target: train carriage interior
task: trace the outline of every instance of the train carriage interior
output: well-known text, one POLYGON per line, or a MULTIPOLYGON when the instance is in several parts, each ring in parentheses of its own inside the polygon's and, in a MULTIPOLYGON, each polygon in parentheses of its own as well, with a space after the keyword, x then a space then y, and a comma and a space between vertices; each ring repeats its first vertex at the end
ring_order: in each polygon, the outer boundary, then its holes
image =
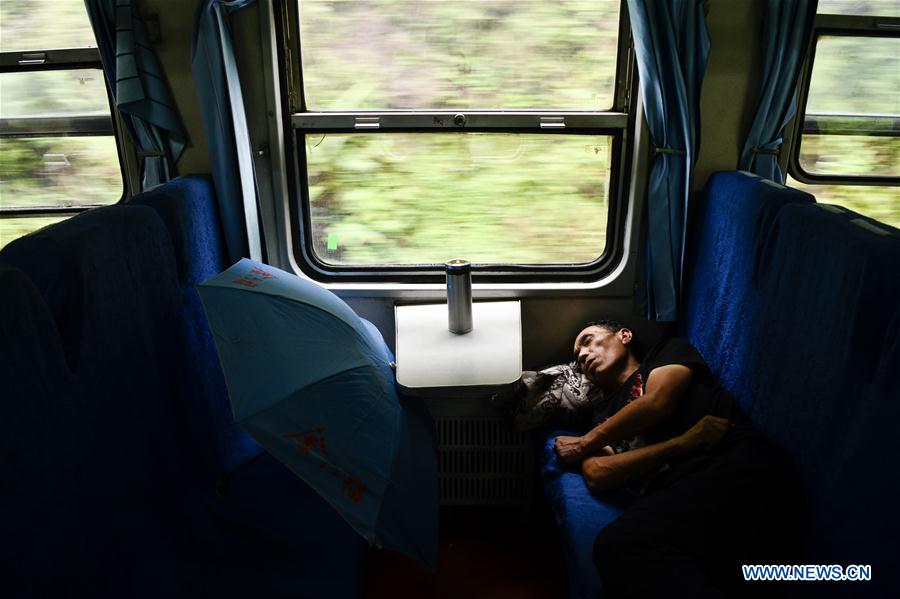
POLYGON ((0 0, 0 420, 0 572, 4 597, 523 598, 900 596, 899 539, 900 371, 900 0, 0 0), (615 438, 611 431, 656 399, 687 396, 670 372, 710 382, 740 414, 715 435, 699 426, 723 414, 704 411, 667 438, 657 435, 681 408, 659 408, 653 424, 615 438), (610 385, 588 346, 601 337, 615 344, 621 364, 649 364, 678 338, 700 362, 674 361, 610 385), (711 482, 663 525, 624 534, 625 525, 700 477, 711 482), (715 474, 743 429, 762 439, 757 455, 778 456, 778 477, 768 467, 715 474), (590 465, 654 459, 661 457, 616 488, 601 487, 590 465), (565 445, 600 432, 608 440, 572 462, 565 445), (709 499, 729 484, 742 501, 709 499), (658 531, 681 530, 678 542, 658 531))

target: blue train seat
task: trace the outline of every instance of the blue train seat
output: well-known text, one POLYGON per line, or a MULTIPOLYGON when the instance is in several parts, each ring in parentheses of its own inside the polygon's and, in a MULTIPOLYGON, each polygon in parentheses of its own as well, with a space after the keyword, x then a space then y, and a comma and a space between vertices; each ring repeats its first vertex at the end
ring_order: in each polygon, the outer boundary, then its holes
POLYGON ((760 260, 758 278, 762 308, 755 333, 759 349, 748 356, 748 375, 744 382, 752 399, 747 409, 757 426, 786 448, 795 462, 806 491, 809 519, 805 553, 806 563, 872 564, 874 581, 859 588, 841 590, 827 584, 816 590, 837 596, 894 595, 900 592, 900 584, 876 573, 891 571, 895 540, 900 533, 900 514, 892 508, 900 487, 900 477, 881 460, 900 452, 900 438, 893 432, 900 416, 900 385, 895 374, 900 371, 896 325, 900 319, 900 231, 843 208, 821 205, 787 205, 776 219, 772 239, 760 260))
MULTIPOLYGON (((686 269, 685 300, 681 331, 699 349, 713 372, 741 403, 758 427, 786 448, 797 469, 808 500, 804 563, 872 564, 874 572, 891 572, 892 543, 900 534, 900 517, 893 505, 900 488, 900 479, 884 460, 900 451, 900 438, 891 431, 900 418, 900 387, 895 374, 900 368, 900 231, 842 208, 816 204, 811 196, 743 172, 722 172, 713 176, 699 205, 686 269)), ((553 438, 564 431, 553 431, 544 442, 541 459, 544 494, 558 522, 567 559, 572 597, 600 597, 604 593, 590 557, 595 535, 618 515, 630 499, 624 494, 596 497, 588 492, 578 472, 559 468, 552 453, 553 438)), ((874 576, 866 585, 806 584, 791 590, 799 597, 809 593, 840 597, 898 595, 900 587, 889 575, 874 576)))
POLYGON ((181 492, 186 482, 178 466, 180 450, 174 428, 179 420, 171 369, 172 351, 177 351, 177 334, 171 324, 179 319, 178 296, 174 294, 175 266, 167 231, 151 209, 113 206, 88 212, 10 243, 0 254, 0 262, 16 267, 2 288, 3 313, 21 330, 35 333, 3 336, 4 352, 17 357, 2 364, 4 380, 18 379, 12 394, 4 393, 4 444, 10 446, 3 462, 3 480, 12 484, 10 495, 4 492, 4 548, 13 551, 14 575, 6 579, 14 594, 29 596, 79 595, 151 597, 170 594, 177 588, 178 564, 186 533, 181 523, 181 492))
POLYGON ((9 583, 14 595, 153 597, 179 595, 353 597, 360 595, 369 546, 318 494, 234 426, 221 370, 194 284, 224 269, 221 235, 212 183, 206 177, 184 177, 140 195, 123 204, 92 210, 14 241, 0 252, 0 304, 3 308, 3 376, 17 381, 3 399, 7 411, 3 439, 3 479, 14 491, 3 495, 4 570, 10 564, 9 583))

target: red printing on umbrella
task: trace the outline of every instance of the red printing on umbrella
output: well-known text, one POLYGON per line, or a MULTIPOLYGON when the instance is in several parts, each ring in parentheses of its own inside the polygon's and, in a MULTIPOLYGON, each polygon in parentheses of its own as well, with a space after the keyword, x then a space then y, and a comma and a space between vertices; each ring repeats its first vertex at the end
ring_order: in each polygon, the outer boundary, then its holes
MULTIPOLYGON (((304 431, 284 433, 282 438, 295 440, 297 448, 304 456, 308 456, 311 448, 316 448, 323 454, 328 454, 325 442, 324 426, 304 431)), ((354 503, 359 503, 367 490, 367 486, 361 479, 349 474, 343 481, 342 489, 354 503)), ((338 476, 341 472, 333 466, 328 470, 332 476, 338 476)), ((324 461, 318 467, 326 468, 324 461)))

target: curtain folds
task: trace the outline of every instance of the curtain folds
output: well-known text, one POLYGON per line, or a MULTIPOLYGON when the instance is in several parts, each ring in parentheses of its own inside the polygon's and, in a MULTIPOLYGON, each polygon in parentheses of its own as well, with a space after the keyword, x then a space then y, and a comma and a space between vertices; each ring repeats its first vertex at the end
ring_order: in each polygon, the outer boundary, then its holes
POLYGON ((140 178, 142 191, 168 181, 176 175, 175 163, 183 152, 187 139, 178 113, 162 73, 161 68, 150 44, 143 21, 133 0, 85 0, 85 4, 98 45, 104 72, 118 109, 129 135, 137 147, 140 164, 140 178))
POLYGON ((698 155, 700 135, 699 106, 700 94, 709 48, 703 0, 627 0, 641 84, 642 101, 654 153, 651 164, 648 184, 646 257, 637 304, 650 320, 671 321, 677 318, 685 240, 685 230, 692 171, 698 155))
POLYGON ((761 90, 758 108, 740 158, 740 165, 742 169, 782 184, 784 179, 778 163, 778 156, 782 140, 783 129, 796 112, 796 84, 812 31, 818 0, 768 0, 764 27, 762 77, 761 90))
POLYGON ((191 65, 201 110, 229 260, 233 263, 244 257, 262 261, 258 220, 256 188, 251 145, 228 19, 229 15, 252 4, 256 0, 203 0, 195 22, 191 52, 191 65))

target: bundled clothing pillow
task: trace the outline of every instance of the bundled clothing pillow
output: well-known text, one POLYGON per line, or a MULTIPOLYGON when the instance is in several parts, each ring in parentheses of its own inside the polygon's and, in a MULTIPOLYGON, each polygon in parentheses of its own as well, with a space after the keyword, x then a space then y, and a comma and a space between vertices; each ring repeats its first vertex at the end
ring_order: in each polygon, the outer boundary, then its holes
POLYGON ((556 365, 539 371, 525 371, 511 391, 493 396, 492 404, 510 417, 516 430, 521 432, 543 427, 582 428, 591 422, 595 404, 602 399, 601 391, 588 381, 575 361, 567 364, 556 365))

